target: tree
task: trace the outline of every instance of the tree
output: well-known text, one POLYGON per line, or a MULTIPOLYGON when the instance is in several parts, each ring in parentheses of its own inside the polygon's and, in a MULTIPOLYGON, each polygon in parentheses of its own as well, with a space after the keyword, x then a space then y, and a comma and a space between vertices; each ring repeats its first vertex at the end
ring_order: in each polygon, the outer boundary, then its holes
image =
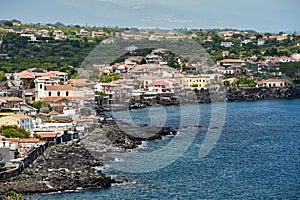
POLYGON ((122 75, 120 74, 112 74, 110 75, 101 75, 100 78, 100 82, 105 83, 107 83, 120 79, 122 75))
POLYGON ((5 21, 4 24, 4 26, 7 26, 12 27, 13 25, 14 24, 10 21, 5 21))
POLYGON ((30 89, 35 88, 35 84, 33 78, 30 82, 30 89))
POLYGON ((91 114, 91 110, 87 108, 81 108, 80 111, 81 115, 84 116, 90 116, 91 114))
POLYGON ((6 72, 0 71, 0 81, 3 82, 7 80, 5 73, 6 72))
POLYGON ((230 82, 227 80, 226 79, 223 83, 225 87, 226 85, 226 87, 230 86, 230 82))
POLYGON ((23 198, 22 199, 22 194, 17 193, 12 191, 5 193, 3 197, 4 200, 22 200, 23 198))
POLYGON ((48 104, 44 102, 39 101, 35 101, 34 103, 33 101, 33 107, 37 109, 42 112, 43 111, 48 112, 53 109, 52 108, 49 104, 48 104))
POLYGON ((17 125, 10 125, 8 126, 2 126, 0 127, 0 131, 4 137, 11 138, 22 138, 20 139, 28 138, 30 135, 31 134, 24 129, 24 128, 16 126, 17 125))
POLYGON ((291 78, 299 78, 300 76, 300 62, 291 62, 289 63, 283 63, 280 68, 283 73, 287 76, 291 78))

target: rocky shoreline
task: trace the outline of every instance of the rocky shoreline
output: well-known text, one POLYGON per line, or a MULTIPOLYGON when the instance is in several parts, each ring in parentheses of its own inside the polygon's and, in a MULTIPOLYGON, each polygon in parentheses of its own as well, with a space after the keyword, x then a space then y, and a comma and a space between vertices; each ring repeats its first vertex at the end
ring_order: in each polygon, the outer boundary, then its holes
POLYGON ((133 127, 125 123, 112 120, 93 130, 87 137, 81 140, 75 140, 65 144, 51 146, 27 168, 18 176, 4 181, 0 181, 0 194, 10 191, 14 191, 20 193, 30 194, 35 193, 45 193, 72 190, 95 188, 108 188, 114 183, 121 183, 127 180, 115 180, 101 172, 97 167, 103 165, 101 162, 115 159, 108 156, 109 153, 122 152, 126 152, 127 150, 137 148, 145 140, 152 140, 159 139, 166 135, 173 134, 177 134, 168 127, 145 127, 144 132, 138 127, 133 127), (120 127, 130 130, 130 134, 125 133, 120 127), (150 135, 147 133, 154 133, 150 135))
POLYGON ((176 97, 172 94, 168 95, 166 94, 163 96, 159 95, 150 97, 143 97, 143 96, 131 98, 129 102, 129 109, 136 109, 143 108, 148 106, 163 105, 176 105, 190 103, 200 103, 198 104, 217 102, 228 102, 247 101, 266 100, 285 99, 300 98, 300 87, 269 88, 263 87, 260 88, 255 87, 251 88, 228 88, 210 89, 192 90, 182 91, 176 94, 176 97))
POLYGON ((20 193, 45 193, 69 190, 76 190, 79 188, 106 188, 111 186, 111 183, 115 181, 100 171, 96 170, 95 167, 101 165, 83 146, 79 141, 66 144, 62 144, 50 147, 36 160, 18 176, 0 183, 0 193, 4 193, 10 191, 14 191, 20 193))

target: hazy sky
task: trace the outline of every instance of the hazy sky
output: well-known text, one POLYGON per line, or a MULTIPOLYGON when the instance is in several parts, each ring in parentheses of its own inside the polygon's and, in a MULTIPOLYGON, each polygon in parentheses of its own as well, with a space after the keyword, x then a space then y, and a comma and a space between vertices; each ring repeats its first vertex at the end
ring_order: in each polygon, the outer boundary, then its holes
POLYGON ((251 29, 263 32, 273 32, 286 31, 291 32, 295 31, 300 32, 300 0, 181 0, 88 0, 5 0, 0 0, 0 19, 11 19, 15 18, 25 22, 33 22, 50 23, 61 22, 67 24, 82 24, 106 26, 164 28, 228 28, 251 29))

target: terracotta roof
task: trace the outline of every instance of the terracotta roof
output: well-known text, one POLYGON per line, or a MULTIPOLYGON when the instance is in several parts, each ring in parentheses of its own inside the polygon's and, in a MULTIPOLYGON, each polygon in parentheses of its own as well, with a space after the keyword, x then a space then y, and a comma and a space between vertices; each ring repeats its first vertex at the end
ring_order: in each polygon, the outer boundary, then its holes
POLYGON ((35 138, 27 138, 25 139, 20 139, 20 143, 38 143, 41 141, 39 139, 35 138))
POLYGON ((75 87, 73 87, 69 85, 46 85, 45 88, 45 90, 52 91, 79 91, 81 90, 75 87))
POLYGON ((4 100, 8 102, 22 102, 25 101, 21 98, 17 97, 1 97, 0 100, 4 100))
POLYGON ((13 114, 12 117, 20 119, 24 119, 29 118, 28 116, 21 114, 13 114))
POLYGON ((40 101, 45 102, 57 102, 62 100, 65 99, 70 102, 71 101, 75 100, 74 99, 74 96, 73 98, 71 97, 43 97, 45 98, 40 98, 40 101))
POLYGON ((19 142, 20 139, 18 138, 5 138, 5 141, 13 142, 14 143, 19 142))
POLYGON ((283 79, 269 79, 265 80, 265 82, 285 82, 285 80, 283 79))
POLYGON ((52 111, 48 114, 51 115, 58 115, 60 113, 54 112, 56 111, 52 111))
POLYGON ((164 81, 156 81, 149 84, 150 85, 168 85, 168 83, 164 81))
POLYGON ((58 133, 35 133, 42 138, 56 138, 57 134, 58 133))
POLYGON ((87 83, 87 79, 71 79, 67 82, 70 84, 86 84, 87 83))
POLYGON ((236 63, 245 63, 245 61, 244 60, 236 59, 225 59, 218 62, 223 62, 236 63))
POLYGON ((35 78, 35 73, 33 72, 24 71, 19 73, 19 77, 22 79, 23 78, 35 78))
POLYGON ((102 86, 113 87, 120 86, 120 84, 112 83, 101 83, 102 86))

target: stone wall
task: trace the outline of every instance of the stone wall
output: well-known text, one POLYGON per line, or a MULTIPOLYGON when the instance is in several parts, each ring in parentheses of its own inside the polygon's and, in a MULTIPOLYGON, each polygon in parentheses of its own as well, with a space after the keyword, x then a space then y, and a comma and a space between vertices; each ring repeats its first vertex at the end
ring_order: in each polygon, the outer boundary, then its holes
POLYGON ((29 155, 22 160, 24 161, 20 161, 18 164, 14 165, 17 167, 15 169, 7 170, 9 171, 4 171, 0 173, 0 180, 5 180, 9 179, 18 175, 35 160, 39 157, 38 156, 42 155, 44 151, 48 148, 48 143, 41 145, 37 148, 36 148, 28 154, 29 155))

